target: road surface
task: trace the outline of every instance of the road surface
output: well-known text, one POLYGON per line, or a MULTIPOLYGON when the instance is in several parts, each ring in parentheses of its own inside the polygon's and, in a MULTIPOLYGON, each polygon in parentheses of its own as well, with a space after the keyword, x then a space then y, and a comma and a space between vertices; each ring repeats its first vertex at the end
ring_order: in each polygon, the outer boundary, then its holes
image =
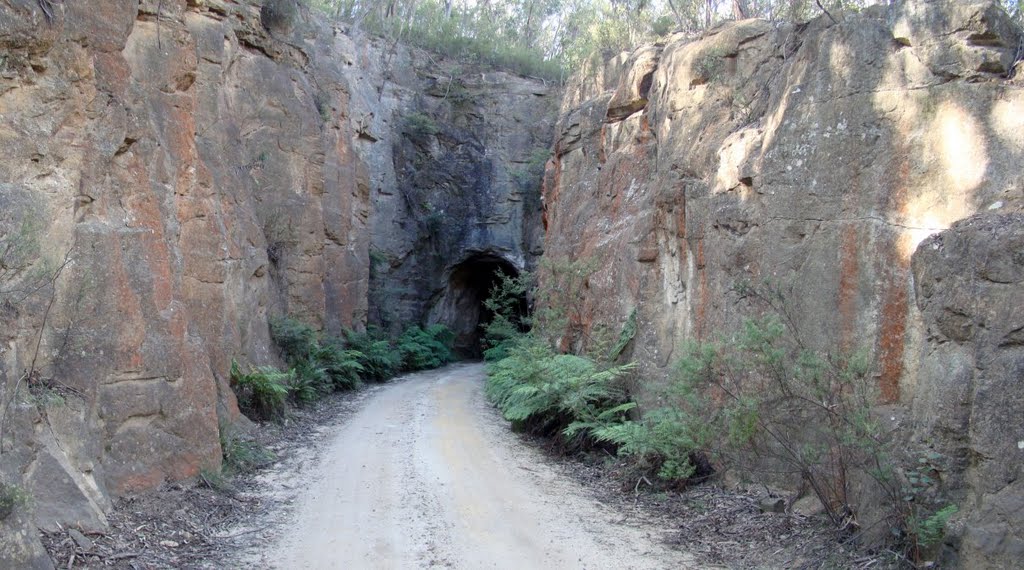
POLYGON ((690 557, 661 545, 660 534, 664 529, 620 522, 624 516, 588 497, 578 483, 553 471, 544 455, 520 441, 482 395, 484 368, 480 364, 462 364, 398 380, 373 394, 362 409, 337 429, 300 491, 289 523, 282 526, 280 539, 260 557, 274 567, 284 569, 582 569, 672 569, 694 567, 690 557))

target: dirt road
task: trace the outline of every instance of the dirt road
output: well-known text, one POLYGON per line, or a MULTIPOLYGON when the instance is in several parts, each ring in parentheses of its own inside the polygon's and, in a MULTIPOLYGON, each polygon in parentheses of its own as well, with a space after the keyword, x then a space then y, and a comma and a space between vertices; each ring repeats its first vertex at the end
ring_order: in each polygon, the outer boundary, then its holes
POLYGON ((459 365, 437 371, 418 374, 387 386, 372 395, 362 410, 341 426, 311 470, 288 524, 283 525, 280 542, 263 552, 262 561, 281 569, 417 569, 421 568, 610 569, 675 569, 695 566, 686 556, 661 546, 658 529, 618 523, 623 517, 585 496, 577 483, 555 473, 541 454, 518 440, 482 396, 483 366, 459 365))

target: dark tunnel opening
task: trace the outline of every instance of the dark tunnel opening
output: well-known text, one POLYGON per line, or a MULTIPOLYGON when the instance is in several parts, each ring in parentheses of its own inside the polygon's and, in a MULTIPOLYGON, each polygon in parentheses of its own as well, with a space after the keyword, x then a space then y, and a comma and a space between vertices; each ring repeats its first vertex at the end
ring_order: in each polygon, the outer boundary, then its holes
MULTIPOLYGON (((469 258, 452 268, 444 294, 439 306, 440 312, 437 316, 437 321, 447 325, 455 334, 455 351, 462 358, 474 359, 482 357, 485 347, 483 343, 483 335, 486 325, 491 322, 494 316, 484 305, 492 289, 500 282, 500 274, 516 277, 520 273, 514 265, 501 257, 490 254, 478 254, 469 258)), ((519 317, 525 317, 527 312, 527 301, 524 296, 519 302, 517 312, 519 317)))

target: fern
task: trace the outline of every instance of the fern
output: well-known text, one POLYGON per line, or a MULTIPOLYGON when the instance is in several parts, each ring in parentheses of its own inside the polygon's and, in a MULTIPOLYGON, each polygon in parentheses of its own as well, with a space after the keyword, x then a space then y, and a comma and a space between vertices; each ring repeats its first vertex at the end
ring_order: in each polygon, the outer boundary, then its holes
POLYGON ((922 519, 912 516, 908 522, 908 527, 918 547, 927 547, 939 543, 945 535, 946 527, 950 518, 958 512, 958 506, 951 504, 940 509, 934 513, 922 519))
POLYGON ((436 368, 452 361, 454 357, 451 347, 454 340, 454 334, 443 325, 435 324, 424 329, 414 326, 407 329, 397 341, 397 350, 401 355, 404 368, 411 371, 436 368))
POLYGON ((322 346, 315 329, 293 318, 277 318, 271 320, 271 333, 285 360, 293 369, 293 374, 288 383, 289 394, 292 400, 301 405, 310 404, 337 388, 358 386, 358 376, 353 377, 354 370, 344 352, 333 340, 322 346))
POLYGON ((596 414, 591 417, 574 421, 562 431, 565 436, 571 438, 581 434, 589 434, 599 441, 613 441, 606 438, 602 438, 597 435, 605 430, 621 426, 626 422, 627 413, 637 407, 636 402, 628 402, 608 409, 596 410, 596 414))
POLYGON ((325 394, 330 392, 333 386, 326 369, 313 359, 300 361, 292 370, 292 374, 288 384, 289 394, 293 401, 300 405, 308 405, 318 400, 325 394))
POLYGON ((361 363, 366 370, 374 377, 379 380, 385 380, 394 376, 401 367, 401 355, 387 340, 379 340, 372 343, 367 351, 364 351, 365 358, 361 363))
POLYGON ((577 418, 593 417, 609 402, 622 402, 626 397, 626 391, 617 383, 618 379, 636 367, 635 362, 599 371, 594 371, 595 363, 589 361, 586 375, 567 377, 561 405, 567 411, 577 418))
POLYGON ((552 352, 532 335, 527 335, 516 340, 508 350, 509 356, 488 365, 487 369, 488 377, 485 389, 487 397, 504 413, 514 402, 512 393, 522 385, 533 385, 540 382, 544 361, 552 356, 552 352))
POLYGON ((309 359, 317 344, 317 335, 313 328, 293 318, 287 317, 270 319, 270 325, 271 335, 280 349, 285 361, 293 364, 299 361, 309 359))
POLYGON ((401 367, 401 355, 383 335, 381 331, 374 327, 369 327, 366 332, 357 332, 347 329, 343 331, 344 336, 349 349, 357 351, 362 355, 357 361, 363 369, 363 377, 370 380, 381 382, 394 376, 401 367))
POLYGON ((325 371, 332 382, 335 389, 341 390, 357 388, 362 385, 361 375, 366 371, 361 362, 366 356, 358 350, 346 349, 338 339, 333 339, 318 347, 315 357, 325 371))
POLYGON ((619 455, 632 457, 641 464, 651 467, 658 466, 658 478, 670 481, 685 480, 694 474, 694 467, 690 459, 693 454, 700 451, 707 441, 702 436, 703 431, 693 418, 676 407, 664 407, 647 412, 641 421, 630 421, 619 424, 611 424, 595 431, 594 436, 599 440, 617 444, 619 455))
POLYGON ((284 373, 270 367, 259 367, 245 374, 238 363, 232 359, 230 376, 232 384, 238 395, 240 407, 251 413, 259 419, 268 420, 283 418, 290 385, 294 376, 292 372, 284 373))
POLYGON ((583 445, 592 432, 608 424, 621 422, 635 404, 626 401, 626 393, 619 384, 619 379, 634 368, 633 364, 600 370, 592 359, 580 356, 554 353, 549 347, 531 335, 524 335, 510 346, 507 357, 488 365, 487 396, 508 420, 535 433, 543 435, 558 435, 573 446, 583 445))
MULTIPOLYGON (((670 482, 685 481, 695 473, 692 457, 707 448, 717 429, 705 413, 711 407, 699 389, 708 381, 717 352, 713 345, 687 343, 682 348, 683 355, 675 365, 670 383, 662 396, 663 406, 646 411, 640 420, 606 424, 595 429, 593 435, 595 439, 616 445, 620 456, 628 457, 637 462, 642 468, 656 470, 658 477, 670 482)), ((733 416, 729 418, 730 435, 738 439, 749 437, 756 419, 747 408, 737 408, 733 416)))

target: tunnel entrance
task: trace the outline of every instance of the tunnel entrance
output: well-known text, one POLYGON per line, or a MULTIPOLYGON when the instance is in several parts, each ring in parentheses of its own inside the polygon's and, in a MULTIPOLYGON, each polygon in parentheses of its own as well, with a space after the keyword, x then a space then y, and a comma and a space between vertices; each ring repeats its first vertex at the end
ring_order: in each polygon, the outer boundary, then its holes
MULTIPOLYGON (((451 269, 443 296, 435 308, 433 321, 447 325, 455 334, 455 349, 457 354, 464 358, 478 358, 482 357, 484 347, 482 343, 484 328, 493 318, 493 314, 483 306, 492 289, 499 281, 499 272, 513 277, 520 275, 518 270, 511 262, 492 254, 477 254, 468 258, 451 269)), ((527 310, 526 298, 522 298, 519 304, 519 315, 525 317, 527 310)))

